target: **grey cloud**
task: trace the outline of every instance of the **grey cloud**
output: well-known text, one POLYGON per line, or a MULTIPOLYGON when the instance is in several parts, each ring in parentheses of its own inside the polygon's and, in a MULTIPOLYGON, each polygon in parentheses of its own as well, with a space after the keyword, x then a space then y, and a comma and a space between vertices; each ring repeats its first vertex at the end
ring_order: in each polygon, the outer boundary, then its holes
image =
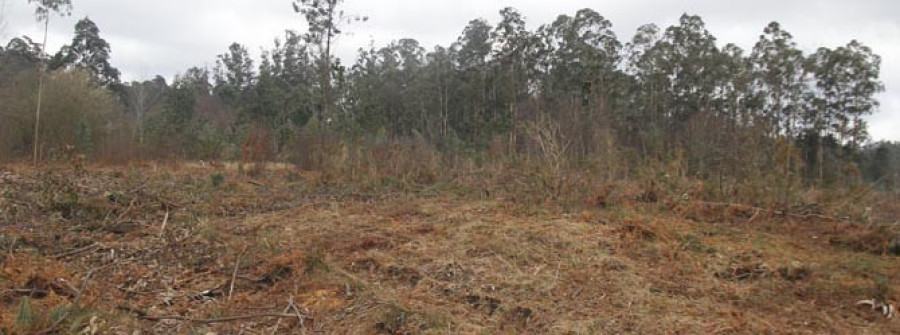
MULTIPOLYGON (((522 12, 531 28, 550 22, 561 14, 571 14, 581 8, 594 8, 612 22, 620 40, 629 40, 637 27, 648 22, 664 27, 676 23, 682 13, 701 15, 721 44, 732 42, 750 50, 768 21, 778 21, 794 35, 800 47, 810 53, 820 46, 835 47, 856 39, 866 44, 883 57, 883 79, 888 89, 882 96, 882 112, 869 119, 874 138, 900 140, 900 92, 900 8, 894 0, 822 0, 818 1, 760 0, 753 1, 689 0, 662 1, 646 0, 619 1, 605 0, 469 0, 441 1, 411 0, 346 0, 346 13, 370 16, 370 22, 354 24, 339 41, 337 52, 346 64, 352 62, 359 48, 368 48, 371 42, 377 47, 399 38, 410 37, 418 40, 429 50, 436 44, 447 46, 455 40, 469 20, 480 17, 496 23, 500 8, 513 6, 522 12)), ((54 50, 71 39, 72 28, 78 19, 88 15, 97 23, 113 48, 112 61, 123 73, 126 79, 146 78, 158 74, 169 77, 191 66, 213 66, 217 54, 223 53, 231 42, 243 43, 256 56, 261 48, 271 48, 274 38, 283 37, 285 29, 304 30, 305 25, 300 17, 291 10, 291 0, 76 0, 73 16, 65 19, 55 18, 51 25, 50 47, 54 50)), ((26 34, 37 39, 41 34, 41 26, 34 22, 32 9, 23 1, 8 1, 6 34, 2 38, 26 34)))

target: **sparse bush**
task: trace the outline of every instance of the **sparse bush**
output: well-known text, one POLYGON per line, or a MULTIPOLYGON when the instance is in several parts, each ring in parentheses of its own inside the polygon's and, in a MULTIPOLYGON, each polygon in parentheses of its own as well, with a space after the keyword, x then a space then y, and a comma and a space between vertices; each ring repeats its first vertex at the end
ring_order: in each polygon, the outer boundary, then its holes
POLYGON ((19 305, 15 324, 19 331, 28 332, 35 329, 37 325, 36 322, 34 312, 32 307, 31 302, 29 297, 22 297, 19 305))
POLYGON ((326 272, 330 269, 326 261, 324 252, 320 249, 315 249, 306 254, 304 261, 304 271, 307 275, 311 275, 320 272, 326 272))
POLYGON ((226 178, 224 173, 222 172, 214 172, 210 177, 211 182, 213 187, 217 188, 221 187, 224 183, 226 178))

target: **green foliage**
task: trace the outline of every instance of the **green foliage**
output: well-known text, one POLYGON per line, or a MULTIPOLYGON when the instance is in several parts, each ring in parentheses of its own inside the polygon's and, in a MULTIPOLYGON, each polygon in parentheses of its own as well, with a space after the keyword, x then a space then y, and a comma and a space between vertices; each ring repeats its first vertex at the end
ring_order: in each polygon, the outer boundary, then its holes
POLYGON ((88 18, 84 18, 76 23, 74 37, 71 44, 63 46, 61 50, 50 60, 49 67, 52 70, 69 67, 74 67, 86 69, 92 74, 94 80, 102 86, 118 85, 120 81, 120 72, 109 63, 110 55, 110 45, 100 35, 100 30, 95 23, 88 18))
POLYGON ((29 297, 22 297, 19 305, 15 323, 17 328, 23 331, 27 331, 32 330, 35 326, 35 316, 31 304, 29 297))
POLYGON ((878 142, 863 147, 858 157, 858 164, 862 167, 863 176, 865 181, 872 184, 877 189, 887 191, 900 192, 900 142, 878 142))
POLYGON ((77 148, 81 153, 89 154, 93 152, 94 148, 94 143, 92 139, 92 132, 89 123, 84 119, 79 119, 77 126, 77 136, 76 134, 77 142, 77 148))
POLYGON ((321 272, 326 272, 330 269, 327 263, 324 252, 320 249, 314 249, 305 256, 304 261, 304 273, 308 275, 312 275, 321 272))
POLYGON ((44 21, 48 19, 50 14, 56 13, 62 16, 66 16, 70 15, 72 8, 71 0, 28 0, 28 4, 34 3, 36 7, 35 12, 35 16, 38 21, 44 21))
POLYGON ((224 173, 220 172, 215 172, 217 173, 213 173, 210 177, 211 183, 214 188, 218 188, 222 186, 224 183, 226 178, 224 173))
MULTIPOLYGON (((373 143, 377 147, 412 145, 438 149, 456 162, 463 156, 477 167, 505 159, 547 162, 547 143, 557 143, 552 175, 565 176, 568 169, 602 165, 607 179, 638 177, 641 164, 678 162, 681 176, 715 183, 704 194, 717 197, 742 197, 740 182, 771 183, 762 193, 780 190, 784 202, 806 184, 851 186, 863 179, 893 185, 896 179, 886 168, 894 155, 888 150, 863 150, 868 134, 863 118, 875 111, 883 86, 879 79, 881 58, 856 40, 834 49, 823 48, 808 56, 799 49, 792 35, 775 21, 769 24, 751 51, 717 41, 700 16, 684 14, 673 26, 642 25, 627 43, 613 32, 613 23, 596 10, 585 8, 529 31, 524 17, 512 7, 499 10, 499 21, 471 20, 451 45, 428 50, 410 37, 362 49, 350 67, 333 55, 334 43, 349 23, 366 19, 344 14, 341 0, 295 0, 292 7, 309 25, 304 33, 289 31, 255 59, 244 45, 234 43, 218 58, 214 69, 190 68, 169 85, 161 78, 115 88, 117 73, 108 62, 111 46, 99 36, 100 29, 87 18, 78 23, 72 43, 58 53, 53 62, 60 70, 48 79, 47 116, 48 151, 72 144, 95 157, 116 145, 125 147, 132 130, 139 150, 149 150, 150 157, 225 159, 289 160, 305 168, 328 165, 327 161, 355 161, 371 153, 347 148, 346 143, 373 143), (118 120, 108 111, 117 109, 112 90, 117 92, 127 116, 118 120), (533 124, 554 124, 554 131, 535 138, 533 124), (109 119, 114 121, 117 133, 109 132, 109 119), (87 77, 109 90, 92 87, 87 77), (260 136, 246 136, 251 128, 260 136)), ((25 155, 31 140, 29 131, 39 47, 26 37, 14 39, 0 53, 0 119, 0 151, 10 157, 25 155)), ((33 1, 51 11, 64 10, 69 1, 33 1)), ((558 194, 559 177, 546 188, 558 194)), ((358 173, 360 166, 339 169, 358 173)))
MULTIPOLYGON (((107 138, 127 129, 109 126, 122 121, 113 113, 116 108, 116 100, 110 92, 91 84, 89 74, 81 70, 56 72, 46 76, 41 129, 42 147, 45 153, 61 152, 67 145, 74 145, 85 154, 95 152, 107 138)), ((0 77, 0 157, 12 157, 29 154, 33 141, 35 98, 34 92, 37 82, 36 68, 24 68, 8 77, 0 77)))

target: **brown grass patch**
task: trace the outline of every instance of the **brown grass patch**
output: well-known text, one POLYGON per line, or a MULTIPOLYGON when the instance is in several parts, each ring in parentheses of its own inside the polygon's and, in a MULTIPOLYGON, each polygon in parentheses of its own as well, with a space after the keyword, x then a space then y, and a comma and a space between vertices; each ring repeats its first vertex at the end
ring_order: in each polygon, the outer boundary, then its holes
MULTIPOLYGON (((1 328, 13 332, 23 296, 29 296, 35 315, 49 316, 53 309, 72 305, 86 273, 97 268, 77 305, 88 317, 67 319, 66 329, 81 330, 95 316, 105 332, 191 333, 208 332, 401 334, 492 333, 571 334, 626 333, 893 333, 899 326, 852 307, 856 300, 875 297, 897 299, 894 278, 900 277, 900 265, 885 253, 893 229, 759 213, 756 207, 705 205, 692 201, 675 202, 663 186, 650 190, 659 198, 650 202, 647 188, 619 185, 601 188, 593 199, 575 211, 511 202, 512 197, 461 193, 419 193, 415 190, 366 193, 328 186, 326 182, 297 171, 267 171, 253 178, 225 169, 186 166, 176 171, 168 168, 47 172, 59 183, 48 185, 40 173, 18 168, 4 175, 0 251, 3 257, 0 287, 5 293, 0 305, 1 328), (294 304, 304 319, 262 317, 217 324, 141 320, 140 315, 175 315, 200 319, 282 312, 294 304), (77 194, 72 216, 44 204, 67 192, 77 194), (224 182, 214 186, 210 174, 222 171, 224 182), (99 215, 81 215, 83 208, 94 208, 99 215)), ((697 185, 677 186, 695 195, 697 185)), ((33 327, 49 327, 46 317, 33 327)))

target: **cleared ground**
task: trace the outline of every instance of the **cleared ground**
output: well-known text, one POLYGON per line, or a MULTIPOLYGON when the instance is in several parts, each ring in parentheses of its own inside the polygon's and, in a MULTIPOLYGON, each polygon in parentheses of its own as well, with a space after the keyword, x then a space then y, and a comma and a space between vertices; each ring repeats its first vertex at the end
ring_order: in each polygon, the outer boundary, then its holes
POLYGON ((514 203, 503 196, 446 187, 362 193, 346 185, 331 185, 315 174, 282 170, 251 177, 206 166, 152 168, 142 167, 71 171, 67 169, 32 171, 23 167, 0 169, 0 251, 2 255, 0 322, 6 333, 189 334, 396 334, 811 333, 865 334, 900 333, 900 323, 854 304, 862 298, 893 298, 900 267, 897 257, 887 255, 894 230, 835 219, 814 208, 771 211, 736 205, 640 201, 640 196, 611 205, 562 210, 554 206, 514 203))

